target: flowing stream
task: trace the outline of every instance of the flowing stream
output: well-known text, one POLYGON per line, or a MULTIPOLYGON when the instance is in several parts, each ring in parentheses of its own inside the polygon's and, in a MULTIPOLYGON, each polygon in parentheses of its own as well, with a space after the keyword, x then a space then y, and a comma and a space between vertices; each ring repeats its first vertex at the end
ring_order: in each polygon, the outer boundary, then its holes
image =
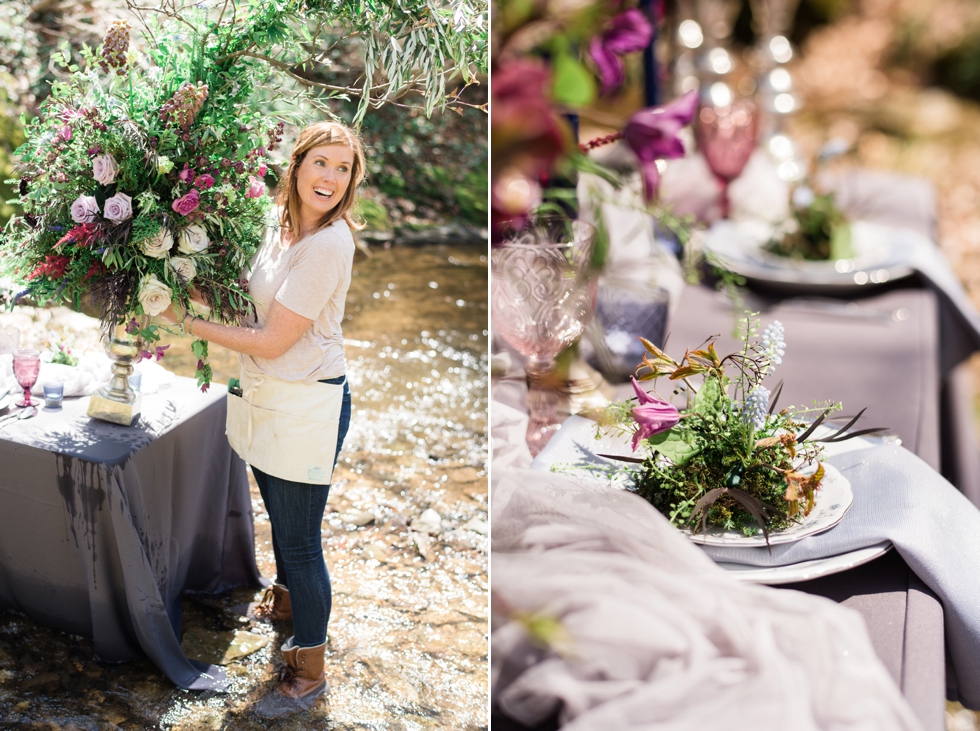
MULTIPOLYGON (((42 627, 20 614, 0 611, 0 728, 242 730, 275 729, 470 730, 487 729, 488 660, 487 415, 487 257, 481 247, 432 245, 378 249, 356 259, 344 330, 354 409, 352 424, 335 475, 321 534, 334 590, 326 668, 332 694, 316 710, 271 723, 253 716, 250 708, 273 684, 280 663, 278 648, 291 634, 289 624, 276 626, 249 620, 236 611, 262 593, 246 587, 220 596, 193 595, 185 598, 182 643, 188 656, 223 664, 234 681, 230 694, 198 693, 177 689, 147 660, 115 665, 96 660, 91 641, 42 627)), ((79 316, 59 318, 57 311, 27 310, 0 318, 25 330, 22 343, 69 338, 78 348, 96 341, 92 325, 79 326, 79 316)), ((264 577, 275 577, 268 518, 253 481, 257 561, 264 577)), ((195 361, 187 340, 173 344, 163 364, 180 375, 192 375, 195 361)), ((212 363, 217 383, 237 374, 237 355, 212 347, 212 363)))

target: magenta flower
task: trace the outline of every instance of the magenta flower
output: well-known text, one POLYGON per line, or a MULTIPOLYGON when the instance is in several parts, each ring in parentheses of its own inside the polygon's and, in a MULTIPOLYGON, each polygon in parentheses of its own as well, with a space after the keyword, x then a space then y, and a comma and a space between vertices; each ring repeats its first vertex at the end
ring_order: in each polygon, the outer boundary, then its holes
POLYGON ((189 167, 187 163, 185 163, 183 169, 179 172, 178 176, 181 181, 188 184, 192 182, 195 178, 195 170, 189 167))
POLYGON ((172 202, 172 207, 174 211, 183 216, 187 216, 198 208, 200 201, 200 195, 196 189, 192 189, 189 193, 172 202))
POLYGON ((623 137, 640 162, 640 169, 644 184, 644 196, 648 202, 656 198, 660 180, 660 174, 656 164, 657 159, 675 159, 683 156, 685 151, 679 136, 681 129, 691 123, 697 108, 698 100, 697 92, 693 90, 663 106, 643 109, 632 116, 623 132, 623 137))
POLYGON ((649 45, 653 36, 653 28, 642 12, 637 9, 628 9, 614 18, 609 28, 600 36, 594 37, 590 45, 589 52, 598 69, 603 94, 610 93, 623 83, 625 76, 622 56, 628 53, 640 51, 649 45))
POLYGON ((246 198, 259 198, 265 193, 266 187, 263 181, 253 176, 249 176, 249 187, 245 194, 246 198))
POLYGON ((680 414, 674 406, 651 396, 642 389, 635 378, 631 378, 639 403, 632 411, 633 417, 639 427, 633 437, 632 446, 634 452, 642 440, 654 435, 668 430, 678 423, 680 419, 680 414))
POLYGON ((170 345, 164 346, 156 346, 155 350, 156 360, 158 362, 163 358, 167 349, 169 349, 170 345))
POLYGON ((214 178, 209 174, 203 174, 194 179, 194 186, 202 190, 206 190, 211 188, 215 182, 214 178))
POLYGON ((267 166, 265 163, 261 163, 257 171, 257 175, 260 177, 264 177, 267 172, 267 166))
POLYGON ((60 129, 58 133, 58 138, 66 143, 72 139, 72 127, 66 125, 60 129))

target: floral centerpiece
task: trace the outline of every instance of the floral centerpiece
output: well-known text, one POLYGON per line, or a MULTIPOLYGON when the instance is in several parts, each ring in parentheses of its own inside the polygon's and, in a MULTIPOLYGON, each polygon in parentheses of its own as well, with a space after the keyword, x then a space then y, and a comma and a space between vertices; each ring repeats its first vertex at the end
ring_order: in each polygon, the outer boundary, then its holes
POLYGON ((874 428, 848 432, 864 411, 832 434, 815 439, 814 432, 840 404, 822 405, 812 409, 787 408, 775 411, 781 384, 771 392, 763 383, 780 363, 785 352, 782 324, 773 322, 754 340, 760 322, 750 313, 746 313, 743 350, 722 357, 717 353, 713 337, 677 362, 649 341, 643 341, 647 351, 633 381, 637 400, 609 406, 607 423, 632 435, 633 451, 641 450, 643 458, 615 457, 628 463, 631 489, 649 501, 676 525, 697 531, 712 526, 753 535, 761 531, 766 536, 802 520, 812 510, 825 472, 820 460, 822 444, 880 431, 874 428), (643 389, 639 381, 667 377, 675 393, 684 395, 688 401, 681 409, 643 389))
POLYGON ((801 186, 795 189, 791 200, 790 215, 783 223, 775 227, 772 238, 764 245, 764 249, 774 254, 795 259, 814 260, 835 260, 852 258, 854 254, 851 238, 850 222, 836 205, 833 193, 817 193, 807 186, 801 186))

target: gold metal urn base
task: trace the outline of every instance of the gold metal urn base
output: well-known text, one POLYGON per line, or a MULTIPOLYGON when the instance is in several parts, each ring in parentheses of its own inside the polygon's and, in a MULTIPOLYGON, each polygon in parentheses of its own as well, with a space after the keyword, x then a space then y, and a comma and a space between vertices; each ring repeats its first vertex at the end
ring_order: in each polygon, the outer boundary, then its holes
POLYGON ((133 390, 129 384, 129 377, 133 372, 133 363, 139 360, 142 342, 131 338, 120 325, 105 341, 106 352, 112 361, 111 370, 113 374, 111 380, 96 393, 91 396, 87 414, 91 417, 105 421, 130 427, 139 417, 141 409, 141 395, 133 390))
POLYGON ((139 417, 141 409, 141 399, 139 395, 134 393, 135 399, 131 404, 114 400, 107 394, 108 388, 104 388, 99 392, 91 396, 87 414, 91 417, 105 421, 130 427, 139 417))

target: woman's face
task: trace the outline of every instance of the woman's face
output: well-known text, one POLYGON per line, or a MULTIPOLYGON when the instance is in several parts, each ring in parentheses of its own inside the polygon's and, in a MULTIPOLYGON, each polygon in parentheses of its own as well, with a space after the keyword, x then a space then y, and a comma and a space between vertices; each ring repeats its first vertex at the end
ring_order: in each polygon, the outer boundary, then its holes
POLYGON ((353 152, 349 146, 342 144, 331 144, 312 148, 308 150, 297 172, 297 190, 301 203, 301 213, 304 223, 304 229, 313 224, 338 205, 350 185, 354 158, 353 152))

